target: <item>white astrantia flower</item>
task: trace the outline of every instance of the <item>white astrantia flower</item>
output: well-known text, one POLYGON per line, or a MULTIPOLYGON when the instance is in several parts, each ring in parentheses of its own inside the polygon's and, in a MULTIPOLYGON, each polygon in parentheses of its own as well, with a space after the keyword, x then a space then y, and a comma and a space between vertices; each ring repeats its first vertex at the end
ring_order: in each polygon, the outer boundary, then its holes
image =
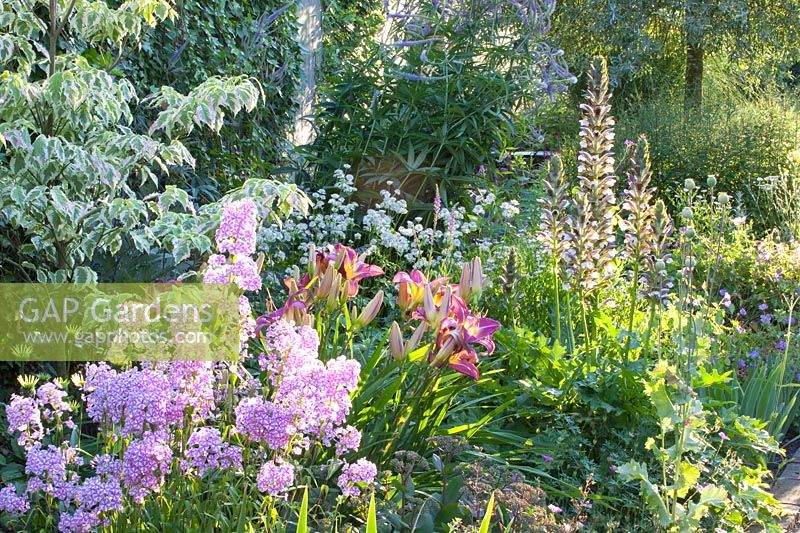
POLYGON ((360 252, 398 257, 408 264, 404 268, 430 269, 435 267, 446 257, 458 262, 478 251, 487 258, 487 268, 502 266, 511 247, 485 234, 487 220, 493 220, 501 227, 520 213, 519 201, 513 200, 500 202, 492 191, 479 189, 469 192, 474 206, 468 210, 464 205, 441 206, 436 227, 428 227, 422 216, 400 222, 409 212, 408 204, 401 190, 393 183, 389 183, 386 189, 379 191, 378 203, 364 210, 359 224, 357 220, 358 204, 350 199, 357 190, 354 176, 345 169, 334 171, 334 186, 309 192, 312 206, 307 217, 295 212, 279 224, 271 224, 260 228, 257 248, 265 254, 267 266, 286 268, 286 262, 294 263, 302 260, 311 243, 320 248, 342 242, 358 248, 360 252))

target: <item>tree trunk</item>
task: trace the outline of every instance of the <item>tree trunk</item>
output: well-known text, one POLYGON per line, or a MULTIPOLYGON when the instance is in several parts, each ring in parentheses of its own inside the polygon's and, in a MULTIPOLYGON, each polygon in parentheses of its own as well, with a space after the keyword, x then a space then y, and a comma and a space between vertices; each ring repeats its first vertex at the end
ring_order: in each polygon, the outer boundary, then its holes
POLYGON ((298 91, 298 106, 292 138, 292 142, 296 145, 310 144, 314 139, 313 108, 316 96, 316 74, 321 62, 322 42, 322 7, 321 0, 300 0, 297 4, 296 10, 299 27, 298 39, 301 46, 302 66, 298 91))
POLYGON ((685 79, 685 97, 684 102, 686 113, 699 111, 702 106, 703 94, 704 50, 702 45, 696 45, 689 43, 687 47, 685 79))

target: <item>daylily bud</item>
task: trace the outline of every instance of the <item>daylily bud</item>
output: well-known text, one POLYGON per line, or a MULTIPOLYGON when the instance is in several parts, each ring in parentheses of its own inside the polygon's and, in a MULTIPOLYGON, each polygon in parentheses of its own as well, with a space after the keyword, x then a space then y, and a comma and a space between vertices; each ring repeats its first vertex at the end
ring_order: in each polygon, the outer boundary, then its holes
POLYGON ((326 309, 328 313, 332 313, 338 305, 339 301, 339 294, 341 286, 341 275, 337 274, 334 277, 333 282, 327 296, 326 309))
POLYGON ((397 322, 393 322, 391 328, 389 338, 389 347, 393 358, 397 361, 402 361, 405 357, 404 343, 402 333, 397 322))
POLYGON ((416 349, 420 342, 425 332, 426 328, 425 322, 420 322, 411 337, 405 345, 404 350, 404 355, 407 356, 416 349))
POLYGON ((468 262, 467 263, 463 263, 462 267, 461 276, 459 282, 460 295, 464 300, 468 300, 468 294, 470 285, 472 278, 472 264, 468 262))
POLYGON ((444 363, 455 350, 457 343, 454 338, 448 338, 444 343, 436 354, 433 360, 433 365, 438 367, 444 364, 444 363))
POLYGON ((438 325, 443 319, 447 317, 449 313, 450 305, 452 294, 452 288, 449 286, 445 286, 443 296, 439 306, 436 312, 436 324, 438 325))
POLYGON ((430 285, 426 285, 424 291, 423 305, 425 316, 429 321, 433 321, 436 314, 436 307, 430 285))
POLYGON ((317 268, 316 267, 317 263, 316 258, 317 257, 315 244, 311 243, 308 248, 307 271, 310 279, 321 273, 316 272, 317 268))
POLYGON ((381 289, 364 308, 355 320, 354 325, 356 329, 360 329, 372 322, 378 314, 382 305, 384 297, 384 293, 381 289))
POLYGON ((284 279, 284 284, 287 288, 290 294, 294 294, 298 291, 297 278, 291 277, 284 279))
POLYGON ((331 289, 333 285, 336 273, 334 268, 330 264, 320 280, 316 292, 315 296, 320 299, 327 298, 331 289))
POLYGON ((480 296, 484 288, 484 284, 485 278, 482 271, 482 266, 480 258, 476 257, 472 262, 463 264, 458 293, 461 298, 467 303, 480 296))
POLYGON ((472 276, 470 286, 471 297, 474 298, 479 297, 484 288, 484 282, 485 278, 483 274, 481 261, 480 257, 475 257, 473 261, 472 269, 472 276))

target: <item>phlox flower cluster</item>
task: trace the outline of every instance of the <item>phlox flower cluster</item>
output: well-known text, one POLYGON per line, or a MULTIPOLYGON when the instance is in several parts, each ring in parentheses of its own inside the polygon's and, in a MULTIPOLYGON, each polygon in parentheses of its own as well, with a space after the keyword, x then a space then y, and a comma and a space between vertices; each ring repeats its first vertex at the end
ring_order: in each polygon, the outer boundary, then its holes
POLYGON ((122 463, 122 479, 134 501, 141 504, 150 492, 159 492, 165 476, 170 470, 173 453, 168 443, 168 436, 163 432, 146 432, 142 437, 132 440, 124 453, 122 463))
POLYGON ((354 463, 344 465, 340 476, 337 483, 343 495, 357 497, 362 493, 358 484, 371 484, 377 475, 377 469, 374 464, 364 459, 360 459, 354 463))
MULTIPOLYGON (((356 361, 342 357, 323 362, 319 357, 319 337, 314 329, 278 320, 255 322, 248 298, 240 297, 239 308, 242 348, 259 332, 265 352, 258 358, 260 373, 251 374, 244 365, 193 361, 146 363, 121 371, 104 362, 86 365, 83 378, 72 380, 80 392, 86 423, 97 424, 97 441, 115 452, 95 455, 84 465, 85 453, 64 440, 74 426, 70 418, 73 407, 59 382, 45 383, 23 395, 13 395, 6 410, 9 431, 26 452, 26 486, 19 494, 14 484, 0 488, 0 511, 17 517, 42 504, 58 507, 57 528, 63 533, 89 532, 112 522, 113 514, 125 510, 127 501, 143 505, 152 495, 170 490, 165 484, 179 470, 180 475, 202 478, 212 471, 236 470, 253 475, 243 462, 243 448, 248 447, 248 457, 262 464, 254 480, 261 492, 279 497, 292 487, 299 454, 313 446, 332 447, 339 458, 360 448, 361 432, 345 423, 351 408, 350 396, 358 385, 361 367, 356 361), (233 413, 226 412, 230 400, 233 413)), ((244 291, 262 283, 253 259, 257 221, 255 204, 248 200, 227 205, 216 237, 219 254, 211 257, 204 283, 237 283, 244 291), (252 276, 238 267, 253 264, 252 276)), ((347 467, 340 484, 348 489, 344 495, 358 495, 355 484, 372 482, 376 466, 363 460, 347 467)), ((362 277, 376 275, 377 269, 354 254, 345 261, 347 283, 356 285, 362 277)))
POLYGON ((334 446, 338 456, 358 449, 362 434, 355 428, 344 425, 351 408, 350 394, 357 388, 361 368, 357 361, 341 357, 324 362, 318 356, 319 339, 315 330, 307 326, 298 326, 279 319, 266 326, 263 332, 264 353, 259 359, 263 380, 271 391, 269 398, 261 395, 244 397, 236 408, 236 430, 253 442, 265 444, 272 453, 262 467, 257 480, 261 491, 274 495, 289 489, 293 478, 292 464, 288 461, 291 455, 315 445, 334 446))
POLYGON ((17 443, 26 450, 30 449, 62 424, 66 427, 71 429, 74 425, 69 415, 72 409, 66 399, 66 393, 57 381, 41 384, 37 389, 34 397, 25 397, 15 394, 11 396, 10 402, 6 409, 9 433, 17 434, 17 443))
POLYGON ((210 470, 221 469, 240 469, 242 465, 242 448, 223 441, 219 429, 211 427, 201 427, 194 430, 186 444, 185 458, 182 462, 183 471, 196 473, 201 476, 210 470))
POLYGON ((17 516, 25 514, 29 508, 29 501, 23 496, 19 496, 14 485, 11 483, 0 489, 0 512, 6 512, 13 516, 17 516))
POLYGON ((247 199, 228 203, 222 214, 220 226, 216 233, 216 242, 219 253, 211 255, 207 263, 207 268, 203 274, 203 283, 217 284, 234 283, 244 291, 258 291, 261 287, 261 279, 258 266, 251 256, 255 253, 256 241, 256 231, 258 226, 257 207, 252 200, 247 199))

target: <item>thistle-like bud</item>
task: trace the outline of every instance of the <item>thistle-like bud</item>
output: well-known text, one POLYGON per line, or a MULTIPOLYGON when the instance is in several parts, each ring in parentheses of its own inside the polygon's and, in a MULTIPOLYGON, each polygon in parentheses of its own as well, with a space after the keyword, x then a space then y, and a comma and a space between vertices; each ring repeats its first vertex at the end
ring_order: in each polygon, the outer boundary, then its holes
POLYGON ((433 203, 433 227, 436 228, 438 222, 440 217, 442 204, 442 199, 439 191, 439 187, 440 186, 436 185, 434 198, 433 203))

